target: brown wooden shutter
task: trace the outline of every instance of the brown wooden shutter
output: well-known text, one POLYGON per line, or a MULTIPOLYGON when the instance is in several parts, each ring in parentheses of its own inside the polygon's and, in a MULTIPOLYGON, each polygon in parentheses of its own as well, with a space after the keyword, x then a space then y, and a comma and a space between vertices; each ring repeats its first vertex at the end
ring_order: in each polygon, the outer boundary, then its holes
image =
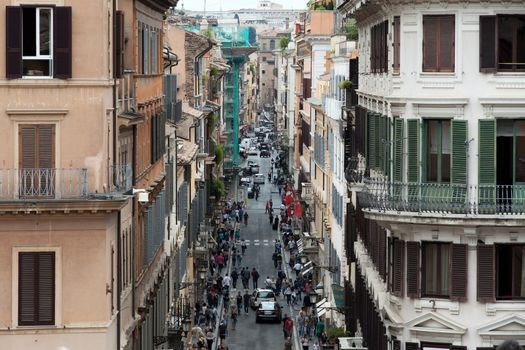
POLYGON ((401 240, 394 240, 393 253, 394 251, 393 262, 393 294, 402 298, 403 294, 404 270, 405 242, 401 240))
POLYGON ((493 302, 495 298, 495 250, 494 245, 477 245, 477 300, 480 302, 493 302))
POLYGON ((439 45, 439 52, 438 56, 439 62, 438 67, 438 71, 443 72, 454 72, 455 66, 455 15, 449 15, 445 16, 438 16, 439 23, 438 27, 439 45))
POLYGON ((437 54, 437 46, 438 44, 436 39, 437 35, 437 16, 423 16, 423 72, 437 72, 437 62, 436 58, 437 54))
POLYGON ((497 68, 496 63, 496 16, 480 16, 480 32, 479 36, 480 60, 480 72, 490 73, 491 72, 495 72, 497 68))
POLYGON ((22 16, 21 7, 17 6, 6 6, 6 79, 16 79, 22 77, 22 16))
POLYGON ((72 8, 68 6, 62 7, 58 6, 54 8, 53 26, 54 33, 53 44, 53 77, 61 79, 67 79, 72 77, 72 8))
POLYGON ((393 26, 393 31, 394 29, 393 38, 393 72, 397 74, 398 73, 400 72, 400 16, 396 16, 394 17, 393 26))
POLYGON ((458 345, 451 345, 449 349, 452 350, 467 350, 467 347, 466 346, 458 345))
POLYGON ((116 21, 115 31, 115 36, 114 41, 115 39, 114 50, 114 58, 115 62, 114 67, 114 78, 120 78, 123 76, 124 64, 124 15, 123 11, 116 11, 115 21, 116 21))
POLYGON ((37 168, 37 148, 36 144, 37 136, 37 125, 21 125, 19 128, 19 168, 37 168))
POLYGON ((54 156, 55 125, 38 125, 38 159, 37 168, 43 168, 50 169, 55 168, 54 156))
POLYGON ((409 241, 406 242, 407 250, 407 259, 406 263, 407 267, 407 296, 411 298, 418 298, 420 295, 420 286, 419 288, 420 280, 420 242, 409 241))
POLYGON ((382 50, 384 54, 382 65, 382 71, 384 72, 388 72, 388 51, 389 53, 388 46, 388 32, 389 27, 388 24, 388 20, 387 20, 383 22, 383 32, 384 30, 383 37, 383 41, 382 50))
POLYGON ((406 344, 405 342, 405 349, 408 350, 419 350, 419 344, 417 343, 411 343, 407 342, 406 344))
POLYGON ((21 252, 19 255, 19 275, 18 294, 19 300, 18 321, 19 325, 54 325, 55 303, 55 252, 21 252))
POLYGON ((451 259, 451 269, 450 273, 451 283, 451 291, 450 296, 451 300, 455 300, 464 301, 467 299, 467 290, 468 268, 468 244, 452 244, 451 259))

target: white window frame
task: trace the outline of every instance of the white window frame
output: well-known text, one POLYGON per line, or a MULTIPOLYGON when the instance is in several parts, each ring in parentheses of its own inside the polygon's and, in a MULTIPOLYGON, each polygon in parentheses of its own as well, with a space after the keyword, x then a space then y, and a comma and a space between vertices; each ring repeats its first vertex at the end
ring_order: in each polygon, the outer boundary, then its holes
POLYGON ((62 324, 62 264, 61 247, 12 247, 12 306, 11 329, 44 328, 60 328, 62 324), (18 296, 19 286, 19 254, 22 252, 55 252, 55 325, 48 325, 22 326, 18 324, 18 304, 19 300, 18 296))
MULTIPOLYGON (((25 79, 52 79, 54 74, 53 69, 53 59, 54 35, 53 31, 54 23, 54 12, 52 7, 34 7, 36 11, 35 19, 36 21, 35 40, 36 46, 35 50, 36 54, 35 56, 22 56, 22 67, 25 60, 49 60, 49 75, 39 76, 33 76, 23 75, 22 78, 25 79), (48 55, 40 55, 40 10, 50 10, 50 24, 49 26, 50 40, 49 44, 50 46, 49 50, 50 54, 48 55)), ((22 55, 24 46, 23 42, 24 34, 22 25, 22 55)), ((23 20, 23 13, 22 15, 22 22, 23 20)))

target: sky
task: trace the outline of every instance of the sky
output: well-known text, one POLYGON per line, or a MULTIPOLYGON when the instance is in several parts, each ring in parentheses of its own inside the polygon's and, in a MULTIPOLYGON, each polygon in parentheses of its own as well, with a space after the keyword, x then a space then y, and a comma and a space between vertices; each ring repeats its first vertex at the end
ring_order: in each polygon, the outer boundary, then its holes
MULTIPOLYGON (((222 10, 228 10, 244 8, 256 8, 257 4, 257 0, 180 0, 177 6, 178 9, 182 8, 182 4, 184 4, 184 9, 189 10, 204 10, 204 2, 206 1, 206 9, 209 11, 215 11, 221 9, 221 2, 222 4, 222 10)), ((278 3, 282 5, 286 9, 306 9, 306 4, 309 0, 272 0, 272 2, 278 3)))

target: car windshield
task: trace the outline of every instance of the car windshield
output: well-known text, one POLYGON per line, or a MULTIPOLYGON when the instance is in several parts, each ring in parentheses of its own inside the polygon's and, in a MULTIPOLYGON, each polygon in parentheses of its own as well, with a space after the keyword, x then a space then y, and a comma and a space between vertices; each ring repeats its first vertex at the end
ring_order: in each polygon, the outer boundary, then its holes
POLYGON ((275 297, 273 292, 271 291, 259 291, 257 297, 260 298, 273 298, 275 297))

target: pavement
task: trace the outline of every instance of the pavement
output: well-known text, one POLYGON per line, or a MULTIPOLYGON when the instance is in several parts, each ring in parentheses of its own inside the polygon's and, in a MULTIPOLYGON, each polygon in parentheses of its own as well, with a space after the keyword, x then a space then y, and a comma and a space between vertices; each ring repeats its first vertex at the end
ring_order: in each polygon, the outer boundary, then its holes
MULTIPOLYGON (((259 287, 263 287, 267 276, 276 277, 277 273, 271 258, 274 251, 274 240, 279 237, 278 231, 272 230, 268 217, 265 213, 265 203, 271 197, 275 208, 280 203, 278 191, 276 186, 269 184, 266 177, 265 185, 261 185, 260 195, 257 201, 253 199, 248 199, 247 210, 249 217, 247 226, 241 225, 241 238, 245 239, 247 243, 246 253, 242 260, 241 267, 247 267, 251 270, 254 266, 259 272, 259 287)), ((239 315, 236 329, 232 330, 229 326, 226 342, 230 350, 256 350, 283 349, 285 340, 282 330, 282 323, 255 323, 255 311, 250 309, 248 315, 243 314, 239 315)), ((270 158, 260 158, 256 156, 250 156, 241 166, 248 160, 253 160, 259 163, 261 173, 268 175, 271 163, 270 158)), ((277 301, 283 306, 283 314, 291 314, 293 310, 288 306, 281 294, 277 301)), ((231 294, 234 298, 239 290, 243 295, 242 283, 239 278, 236 290, 232 290, 231 294)), ((301 349, 299 342, 297 330, 294 329, 295 350, 301 349)), ((252 283, 250 279, 250 294, 252 290, 252 283)))

